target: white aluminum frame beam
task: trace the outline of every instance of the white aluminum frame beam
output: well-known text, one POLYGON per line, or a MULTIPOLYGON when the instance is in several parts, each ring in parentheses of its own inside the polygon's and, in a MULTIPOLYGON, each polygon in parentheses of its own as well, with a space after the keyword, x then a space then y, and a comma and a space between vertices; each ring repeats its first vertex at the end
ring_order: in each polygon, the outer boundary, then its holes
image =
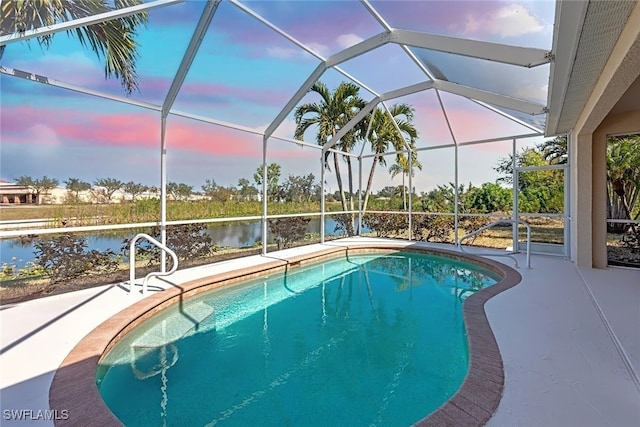
POLYGON ((345 49, 331 56, 325 60, 326 67, 332 67, 382 46, 390 42, 392 33, 391 31, 385 31, 360 42, 345 49))
MULTIPOLYGON (((440 80, 435 80, 416 84, 385 93, 375 98, 364 108, 367 109, 371 104, 408 95, 430 89, 440 90, 468 98, 472 100, 484 101, 496 105, 533 115, 545 113, 545 108, 543 105, 535 104, 501 95, 440 80)), ((336 145, 338 140, 352 128, 371 111, 372 108, 362 114, 358 114, 351 120, 330 140, 323 147, 323 152, 336 145)), ((522 122, 503 113, 501 114, 523 125, 522 122)), ((540 131, 527 124, 527 127, 537 132, 540 131)))
POLYGON ((335 146, 340 139, 348 132, 352 129, 372 111, 380 102, 379 97, 376 97, 362 108, 355 116, 340 129, 338 131, 330 140, 323 145, 322 150, 323 154, 335 146))
POLYGON ((237 7, 244 12, 256 19, 294 44, 319 60, 324 62, 325 58, 304 44, 275 25, 270 21, 263 17, 259 14, 244 4, 236 0, 227 0, 232 4, 237 7))
POLYGON ((339 140, 361 120, 375 108, 378 103, 430 89, 434 87, 434 82, 429 81, 412 85, 385 93, 378 96, 372 100, 327 142, 323 146, 323 153, 336 145, 339 140))
POLYGON ((500 115, 525 127, 541 134, 544 134, 544 131, 531 124, 500 110, 484 102, 478 100, 472 99, 472 101, 483 107, 488 109, 493 112, 500 115))
MULTIPOLYGON (((236 0, 227 0, 232 4, 241 10, 259 21, 277 33, 324 63, 326 60, 323 56, 304 44, 275 25, 270 21, 240 2, 236 0)), ((379 95, 356 78, 337 66, 333 66, 335 70, 371 93, 375 96, 379 95)))
POLYGON ((547 111, 544 105, 533 103, 515 98, 497 94, 479 89, 461 85, 447 81, 439 80, 434 81, 434 87, 445 92, 451 93, 471 99, 482 101, 491 104, 532 115, 543 114, 547 111))
POLYGON ((235 0, 228 0, 234 5, 244 12, 248 14, 302 49, 313 56, 322 61, 307 79, 281 111, 266 129, 264 135, 266 139, 270 138, 278 127, 306 94, 313 85, 322 75, 327 69, 332 68, 371 93, 375 96, 379 95, 366 85, 337 66, 338 64, 368 51, 388 42, 388 40, 380 44, 380 38, 389 38, 388 32, 384 32, 373 37, 358 44, 360 47, 349 53, 349 56, 344 55, 340 52, 327 59, 322 56, 275 25, 245 5, 235 0), (333 64, 331 66, 327 65, 329 63, 333 64))
POLYGON ((296 92, 281 111, 267 128, 264 134, 265 138, 269 138, 286 118, 288 115, 304 97, 315 83, 326 70, 327 66, 323 63, 317 66, 316 68, 296 92))
POLYGON ((549 52, 542 49, 520 47, 495 43, 438 35, 398 29, 392 29, 392 42, 399 44, 449 53, 529 68, 549 63, 553 57, 549 52))
POLYGON ((419 92, 434 88, 435 86, 434 81, 426 81, 424 82, 415 84, 387 92, 379 96, 381 101, 385 101, 413 94, 419 92))
POLYGON ((230 129, 242 131, 247 133, 256 135, 263 136, 263 133, 257 129, 219 120, 204 116, 182 111, 171 109, 169 115, 182 117, 202 122, 211 124, 230 129))
POLYGON ((156 8, 184 2, 186 0, 158 0, 118 9, 86 17, 63 22, 49 26, 46 26, 20 33, 16 33, 0 36, 0 46, 8 44, 57 33, 62 31, 66 31, 95 24, 132 15, 156 8))
POLYGON ((161 111, 161 107, 162 106, 121 96, 113 95, 103 92, 87 88, 50 78, 46 76, 36 74, 21 70, 0 66, 0 74, 23 79, 46 85, 81 93, 139 107, 156 111, 161 111))
POLYGON ((174 102, 190 68, 201 44, 207 30, 221 0, 216 0, 207 2, 187 48, 173 80, 162 107, 162 117, 166 118, 174 102))
MULTIPOLYGON (((537 133, 531 134, 523 134, 511 136, 493 138, 463 142, 458 142, 457 145, 459 147, 495 142, 508 142, 515 138, 516 139, 523 139, 535 137, 539 137, 541 135, 537 133)), ((457 144, 446 144, 430 146, 426 146, 415 148, 416 152, 428 151, 432 150, 441 149, 454 148, 457 144)), ((385 152, 384 155, 385 157, 402 153, 401 151, 393 151, 389 152, 385 152)), ((361 157, 364 158, 372 158, 376 156, 375 154, 368 154, 361 157)))
POLYGON ((322 146, 303 141, 298 140, 293 138, 284 137, 276 135, 272 135, 269 139, 276 140, 277 140, 285 142, 289 142, 297 145, 302 148, 307 147, 313 149, 321 150, 322 146))
POLYGON ((407 150, 407 152, 411 153, 412 149, 407 141, 403 136, 402 132, 397 122, 385 102, 381 102, 382 105, 386 113, 389 117, 394 127, 403 140, 405 149, 407 150))
MULTIPOLYGON (((377 10, 377 9, 370 4, 367 0, 360 0, 363 5, 385 30, 390 31, 392 30, 392 28, 377 10)), ((406 45, 401 45, 401 47, 414 63, 430 80, 434 80, 435 78, 428 68, 420 61, 406 45)))
MULTIPOLYGON (((538 114, 542 114, 547 110, 544 105, 536 104, 505 96, 440 80, 436 80, 416 84, 385 93, 373 99, 341 129, 322 147, 322 151, 325 152, 337 144, 339 140, 372 110, 379 102, 408 95, 430 89, 440 90, 462 96, 469 99, 483 101, 506 108, 532 115, 538 114)), ((503 113, 501 114, 523 125, 522 122, 503 113)), ((525 125, 529 128, 538 132, 539 130, 531 127, 531 125, 525 125)))
POLYGON ((444 106, 442 99, 438 90, 436 89, 435 91, 438 102, 439 105, 444 117, 448 130, 453 142, 456 147, 458 146, 458 142, 454 132, 452 128, 450 120, 445 107, 444 106))

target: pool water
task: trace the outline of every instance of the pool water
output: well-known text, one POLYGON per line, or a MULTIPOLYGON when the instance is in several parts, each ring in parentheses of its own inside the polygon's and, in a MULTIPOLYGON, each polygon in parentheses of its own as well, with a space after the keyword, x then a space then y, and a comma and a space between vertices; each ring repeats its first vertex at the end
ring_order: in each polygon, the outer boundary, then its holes
POLYGON ((231 425, 306 426, 411 425, 436 409, 457 391, 467 371, 468 353, 462 313, 462 301, 474 292, 499 281, 496 274, 469 263, 438 256, 406 252, 389 255, 363 255, 326 261, 226 289, 209 292, 164 311, 143 324, 125 337, 101 361, 97 379, 100 391, 108 407, 127 426, 198 426, 231 425))

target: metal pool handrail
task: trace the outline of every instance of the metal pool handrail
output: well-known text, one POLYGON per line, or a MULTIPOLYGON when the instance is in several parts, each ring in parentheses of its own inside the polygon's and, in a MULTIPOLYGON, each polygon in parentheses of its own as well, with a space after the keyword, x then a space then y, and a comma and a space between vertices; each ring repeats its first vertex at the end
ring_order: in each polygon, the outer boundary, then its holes
MULTIPOLYGON (((457 244, 458 248, 461 252, 465 252, 462 245, 463 240, 475 236, 485 230, 504 223, 517 224, 522 224, 526 226, 527 230, 526 260, 527 267, 531 268, 530 258, 531 236, 531 228, 529 223, 521 220, 504 219, 502 220, 495 221, 480 228, 460 238, 457 244)), ((478 253, 474 252, 473 255, 490 256, 507 256, 514 260, 516 268, 519 266, 516 258, 511 255, 521 252, 517 250, 513 250, 505 253, 478 253)))
POLYGON ((178 266, 178 258, 174 251, 147 234, 143 233, 139 233, 130 241, 130 270, 129 293, 132 293, 135 282, 135 252, 136 254, 135 244, 139 239, 143 238, 153 244, 161 250, 167 253, 171 256, 173 262, 172 267, 168 272, 153 272, 146 275, 142 283, 142 293, 145 294, 147 290, 147 283, 150 277, 155 277, 168 276, 177 270, 178 266))

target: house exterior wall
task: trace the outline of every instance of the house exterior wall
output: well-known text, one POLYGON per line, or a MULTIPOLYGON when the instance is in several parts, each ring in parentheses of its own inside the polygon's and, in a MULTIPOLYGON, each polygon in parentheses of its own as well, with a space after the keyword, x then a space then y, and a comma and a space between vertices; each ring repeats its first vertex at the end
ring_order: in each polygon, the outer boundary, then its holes
POLYGON ((594 267, 604 268, 607 264, 606 239, 607 235, 606 222, 607 215, 606 206, 606 155, 607 137, 610 135, 630 133, 640 133, 640 111, 633 111, 617 114, 609 114, 596 130, 593 135, 593 147, 592 151, 593 165, 592 177, 593 187, 592 191, 594 203, 592 216, 593 220, 593 263, 594 267))
POLYGON ((592 254, 591 246, 592 236, 592 216, 588 214, 592 209, 592 138, 591 134, 572 134, 570 140, 572 146, 570 151, 571 155, 570 163, 571 167, 571 220, 570 224, 571 230, 571 258, 577 265, 586 266, 591 266, 592 254))
POLYGON ((38 203, 37 197, 29 188, 15 185, 0 185, 0 204, 34 204, 38 203))
POLYGON ((606 162, 605 155, 606 134, 632 132, 638 128, 638 110, 610 117, 610 112, 631 85, 640 75, 640 2, 638 2, 619 38, 575 126, 571 132, 571 150, 572 155, 571 178, 571 216, 571 249, 572 259, 578 266, 602 268, 607 267, 606 244, 606 162))

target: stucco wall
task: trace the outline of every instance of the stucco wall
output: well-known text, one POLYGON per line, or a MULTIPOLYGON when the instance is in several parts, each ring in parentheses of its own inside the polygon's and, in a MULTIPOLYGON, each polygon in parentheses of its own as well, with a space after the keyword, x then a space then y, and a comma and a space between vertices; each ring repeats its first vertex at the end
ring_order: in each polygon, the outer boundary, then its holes
POLYGON ((592 218, 590 214, 592 207, 592 134, 571 134, 570 160, 571 214, 570 232, 571 236, 571 258, 578 265, 592 267, 592 218))
POLYGON ((640 123, 638 111, 611 115, 611 111, 640 74, 640 2, 638 2, 622 32, 580 116, 571 132, 573 138, 571 146, 571 248, 572 260, 581 267, 606 268, 606 170, 605 151, 607 134, 633 132, 638 130, 640 123))
POLYGON ((606 237, 606 146, 607 136, 631 133, 640 133, 640 111, 633 111, 613 115, 609 114, 593 133, 592 158, 592 196, 593 200, 592 215, 592 246, 593 266, 597 268, 604 268, 607 264, 606 237))

